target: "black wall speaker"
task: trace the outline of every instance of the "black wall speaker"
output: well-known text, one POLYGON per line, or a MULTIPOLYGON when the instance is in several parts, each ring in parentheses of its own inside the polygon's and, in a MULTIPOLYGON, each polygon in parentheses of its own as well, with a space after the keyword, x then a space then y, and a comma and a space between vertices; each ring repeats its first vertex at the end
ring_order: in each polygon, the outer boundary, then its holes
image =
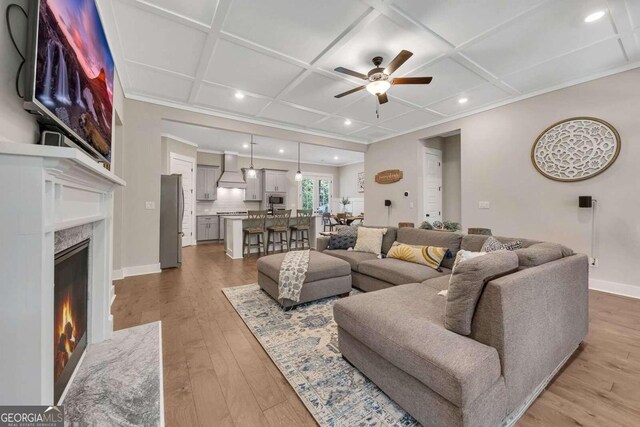
POLYGON ((593 206, 593 201, 592 196, 579 196, 579 207, 582 208, 592 208, 593 206))
POLYGON ((391 201, 389 200, 385 200, 385 206, 387 207, 391 206, 391 201))

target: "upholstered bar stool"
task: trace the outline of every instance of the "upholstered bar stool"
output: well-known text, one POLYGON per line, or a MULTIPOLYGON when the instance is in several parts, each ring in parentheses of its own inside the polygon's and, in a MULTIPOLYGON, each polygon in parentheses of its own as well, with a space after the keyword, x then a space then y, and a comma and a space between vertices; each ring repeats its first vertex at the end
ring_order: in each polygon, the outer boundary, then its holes
POLYGON ((258 247, 258 255, 265 249, 264 246, 263 237, 265 230, 265 228, 267 213, 266 209, 261 211, 248 211, 248 217, 243 228, 243 256, 250 255, 252 247, 258 247), (251 240, 252 236, 256 236, 256 243, 252 245, 251 240))
POLYGON ((298 249, 298 242, 301 241, 303 250, 305 247, 305 240, 310 249, 309 236, 309 232, 311 225, 312 210, 301 210, 299 209, 296 211, 297 215, 295 219, 295 223, 290 226, 291 233, 289 241, 289 248, 291 248, 292 241, 295 241, 295 249, 298 249))
POLYGON ((288 239, 291 210, 284 210, 282 211, 276 211, 273 216, 273 222, 271 226, 267 227, 267 241, 266 250, 269 254, 269 245, 271 242, 272 248, 272 252, 275 252, 276 235, 278 236, 281 252, 284 252, 284 245, 287 244, 287 252, 289 249, 289 243, 288 239))

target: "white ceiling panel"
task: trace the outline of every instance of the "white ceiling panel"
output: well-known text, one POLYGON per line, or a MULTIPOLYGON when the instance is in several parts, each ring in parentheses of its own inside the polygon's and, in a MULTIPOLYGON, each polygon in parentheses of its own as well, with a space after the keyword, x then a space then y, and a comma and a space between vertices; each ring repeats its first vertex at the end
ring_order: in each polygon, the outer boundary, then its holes
POLYGON ((545 0, 483 0, 461 1, 425 0, 397 0, 394 4, 397 8, 457 46, 490 29, 543 2, 545 0))
POLYGON ((626 6, 630 16, 632 24, 635 29, 640 29, 640 2, 636 0, 626 0, 626 6))
POLYGON ((273 102, 260 115, 260 117, 287 123, 293 123, 300 126, 308 126, 326 116, 319 114, 296 108, 280 103, 273 102))
POLYGON ((258 113, 270 102, 268 99, 256 97, 246 94, 241 100, 235 97, 236 91, 225 87, 211 85, 204 82, 200 87, 195 99, 195 103, 203 107, 208 107, 249 115, 254 115, 258 113))
POLYGON ((283 100, 307 107, 322 111, 332 112, 346 105, 349 101, 349 97, 357 96, 359 95, 352 95, 339 99, 333 96, 356 87, 340 79, 327 77, 316 73, 311 73, 299 84, 288 93, 283 96, 283 100))
POLYGON ((486 82, 486 80, 449 58, 445 59, 434 64, 419 69, 412 73, 411 76, 432 76, 434 80, 428 85, 401 85, 393 86, 389 93, 395 96, 418 105, 424 106, 449 97, 461 92, 462 91, 486 82))
POLYGON ((420 110, 415 110, 406 114, 390 120, 381 123, 381 126, 398 131, 404 131, 420 127, 425 127, 430 123, 434 122, 443 118, 444 117, 431 112, 420 110))
POLYGON ((344 124, 347 118, 339 117, 333 117, 315 124, 310 127, 324 131, 329 132, 336 134, 343 134, 346 132, 355 132, 364 128, 368 126, 367 124, 350 119, 350 125, 344 124))
POLYGON ((186 1, 166 0, 145 0, 145 1, 158 7, 208 26, 211 25, 218 2, 218 0, 190 0, 186 1))
POLYGON ((584 18, 594 10, 606 10, 606 0, 566 0, 552 2, 524 18, 464 49, 463 53, 499 76, 503 76, 532 66, 554 57, 564 54, 615 35, 614 28, 608 16, 595 22, 585 23, 584 18))
POLYGON ((174 101, 185 102, 188 100, 193 81, 187 78, 163 72, 136 64, 129 63, 127 67, 129 78, 132 85, 136 88, 135 93, 139 95, 146 95, 161 99, 166 98, 174 101))
POLYGON ((390 19, 381 15, 370 23, 333 54, 323 58, 318 62, 320 66, 328 70, 332 70, 339 66, 347 68, 366 74, 370 70, 375 67, 372 62, 372 58, 378 56, 383 57, 382 67, 386 66, 403 49, 411 51, 414 55, 395 72, 393 76, 401 76, 443 53, 446 45, 437 38, 426 33, 418 33, 402 27, 390 19))
POLYGON ((485 84, 478 87, 462 92, 456 96, 451 98, 429 106, 430 109, 445 115, 456 115, 482 107, 492 103, 501 101, 507 98, 509 94, 502 90, 490 84, 485 84), (466 98, 468 101, 462 105, 459 101, 462 98, 466 98))
POLYGON ((287 86, 303 69, 297 66, 242 46, 223 40, 219 40, 205 75, 205 81, 221 84, 267 96, 275 96, 287 86))
POLYGON ((194 77, 200 56, 204 46, 206 35, 202 32, 152 13, 146 12, 117 0, 113 2, 119 33, 126 43, 121 43, 124 54, 127 59, 194 77))
POLYGON ((373 126, 369 127, 354 133, 352 135, 368 139, 377 140, 389 137, 395 133, 394 131, 373 126))
POLYGON ((323 0, 321 4, 314 0, 296 0, 294 8, 290 0, 233 0, 223 27, 224 31, 309 63, 315 58, 335 39, 360 16, 366 11, 367 7, 362 2, 338 0, 323 0))
POLYGON ((529 69, 512 74, 502 79, 517 89, 524 92, 530 92, 564 82, 573 80, 594 73, 621 66, 626 62, 625 57, 618 40, 614 39, 603 42, 575 52, 557 59, 549 61, 529 69))
POLYGON ((182 108, 192 106, 215 114, 235 115, 266 125, 279 126, 368 144, 437 120, 432 113, 445 115, 444 119, 568 85, 578 79, 587 81, 603 74, 640 66, 640 0, 324 0, 320 2, 312 0, 96 0, 123 84, 125 94, 182 108), (380 118, 376 117, 377 98, 363 91, 336 100, 335 95, 356 87, 358 79, 332 71, 340 65, 366 74, 373 66, 372 57, 383 56, 385 67, 403 48, 415 53, 394 76, 434 76, 431 85, 397 85, 388 90, 389 102, 379 107, 380 118), (585 24, 585 17, 599 10, 606 12, 601 19, 585 24), (233 96, 238 90, 245 93, 244 100, 233 96), (345 117, 353 121, 352 126, 344 126, 345 117), (466 104, 457 103, 463 97, 469 98, 466 104))
MULTIPOLYGON (((234 151, 247 158, 250 154, 249 142, 251 136, 248 134, 170 121, 162 121, 162 133, 197 145, 199 150, 206 150, 219 152, 234 151)), ((300 144, 300 159, 302 163, 326 164, 330 166, 339 166, 364 161, 364 153, 310 144, 300 144)), ((297 162, 297 155, 298 143, 294 141, 258 136, 254 136, 254 157, 280 160, 290 162, 297 162)))
POLYGON ((378 106, 377 98, 365 91, 365 96, 358 101, 340 111, 340 115, 353 119, 372 124, 377 124, 413 110, 412 108, 396 101, 389 97, 389 102, 378 106), (379 118, 376 115, 376 108, 378 108, 379 118))

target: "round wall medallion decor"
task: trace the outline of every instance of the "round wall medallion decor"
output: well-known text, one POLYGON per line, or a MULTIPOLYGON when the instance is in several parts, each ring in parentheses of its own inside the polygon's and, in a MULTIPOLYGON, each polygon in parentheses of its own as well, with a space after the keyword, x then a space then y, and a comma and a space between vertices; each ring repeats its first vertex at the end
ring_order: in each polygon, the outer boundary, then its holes
POLYGON ((544 176, 554 180, 567 182, 584 180, 595 176, 601 173, 614 163, 619 153, 621 145, 620 136, 613 126, 602 120, 589 117, 576 117, 561 121, 547 128, 537 139, 533 145, 531 153, 532 162, 536 169, 544 176))

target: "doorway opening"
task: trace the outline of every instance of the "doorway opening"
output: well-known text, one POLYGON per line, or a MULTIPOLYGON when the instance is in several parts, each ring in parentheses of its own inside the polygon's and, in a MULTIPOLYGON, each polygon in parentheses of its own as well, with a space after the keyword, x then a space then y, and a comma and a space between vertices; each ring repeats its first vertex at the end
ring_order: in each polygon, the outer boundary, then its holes
POLYGON ((461 135, 459 130, 430 138, 423 141, 423 185, 421 210, 419 222, 427 221, 432 224, 437 221, 448 221, 462 223, 461 202, 461 135))

